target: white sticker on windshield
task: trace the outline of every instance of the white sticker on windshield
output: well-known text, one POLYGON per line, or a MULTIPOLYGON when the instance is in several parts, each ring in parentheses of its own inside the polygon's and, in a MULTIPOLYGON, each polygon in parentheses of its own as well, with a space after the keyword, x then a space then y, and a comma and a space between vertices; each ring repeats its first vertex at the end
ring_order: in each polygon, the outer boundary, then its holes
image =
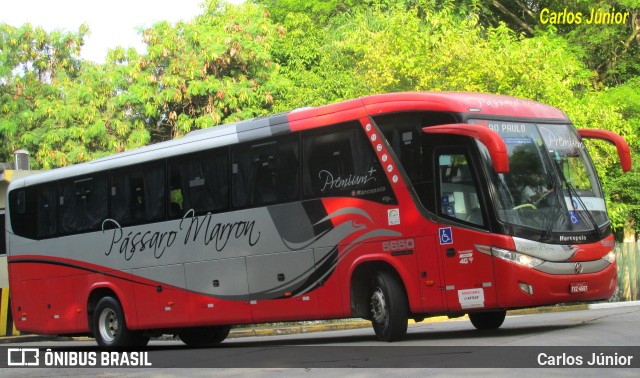
POLYGON ((606 207, 604 199, 596 197, 580 197, 580 199, 584 205, 584 207, 577 198, 573 197, 565 196, 565 202, 568 210, 586 210, 593 211, 606 211, 606 207))

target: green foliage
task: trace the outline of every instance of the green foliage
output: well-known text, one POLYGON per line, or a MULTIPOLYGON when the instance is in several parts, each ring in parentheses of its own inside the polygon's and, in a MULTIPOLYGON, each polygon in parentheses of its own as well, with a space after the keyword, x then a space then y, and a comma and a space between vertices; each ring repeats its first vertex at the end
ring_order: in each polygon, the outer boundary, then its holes
MULTIPOLYGON (((598 73, 596 85, 612 86, 621 84, 640 73, 640 63, 637 58, 640 53, 640 0, 583 0, 577 1, 555 0, 514 1, 496 0, 464 0, 456 3, 460 9, 477 14, 482 25, 494 27, 504 22, 510 29, 531 37, 551 30, 564 37, 573 48, 581 51, 581 60, 592 70, 598 73), (591 12, 600 10, 606 12, 612 11, 628 13, 627 22, 623 24, 609 24, 601 25, 588 24, 586 20, 591 17, 591 12), (582 13, 582 23, 561 22, 554 25, 542 23, 540 15, 543 9, 561 14, 564 10, 575 14, 582 13)), ((448 3, 448 0, 430 0, 435 3, 448 3)))
POLYGON ((86 106, 93 101, 92 95, 80 84, 84 80, 86 72, 82 63, 78 58, 79 52, 88 29, 84 24, 77 33, 64 33, 57 31, 49 33, 38 27, 34 28, 29 24, 16 28, 2 23, 0 31, 0 133, 3 139, 2 159, 6 161, 11 159, 11 152, 19 148, 31 150, 37 167, 45 167, 58 166, 85 160, 89 150, 100 140, 84 130, 94 123, 94 116, 86 106))
POLYGON ((309 16, 312 23, 317 26, 324 26, 328 24, 332 24, 332 19, 347 13, 361 11, 366 9, 385 10, 402 7, 405 8, 415 5, 420 1, 410 0, 338 0, 314 1, 283 0, 254 0, 255 3, 264 5, 269 11, 274 21, 282 23, 286 22, 286 18, 293 14, 305 15, 309 16))
POLYGON ((592 142, 592 147, 599 150, 595 157, 600 176, 610 200, 608 206, 609 214, 616 229, 622 229, 625 225, 632 225, 634 229, 640 230, 640 175, 637 167, 640 162, 637 157, 640 152, 640 101, 640 77, 635 77, 624 84, 615 88, 599 93, 598 102, 590 104, 586 109, 595 109, 604 108, 610 110, 609 114, 602 114, 602 121, 593 126, 615 131, 624 136, 630 146, 632 153, 634 170, 623 175, 615 163, 616 151, 612 146, 602 142, 592 142))
POLYGON ((148 46, 146 55, 120 48, 110 51, 105 66, 81 61, 78 57, 88 28, 83 25, 77 33, 46 32, 27 24, 19 29, 3 24, 0 29, 0 133, 4 140, 2 159, 9 162, 13 150, 23 148, 31 151, 34 168, 52 168, 84 161, 182 135, 191 130, 267 114, 273 111, 274 98, 287 87, 287 81, 278 75, 279 67, 271 59, 271 45, 282 33, 262 8, 253 6, 236 7, 213 1, 205 3, 204 12, 191 23, 169 24, 161 21, 142 33, 148 46))
POLYGON ((633 171, 626 174, 610 177, 606 181, 607 188, 611 195, 611 199, 608 205, 609 214, 611 218, 614 228, 618 230, 622 230, 628 222, 635 223, 634 227, 638 227, 637 225, 640 220, 640 202, 638 202, 638 193, 640 193, 640 175, 637 171, 633 171))
POLYGON ((140 56, 125 56, 116 50, 110 58, 110 63, 123 65, 128 69, 129 84, 125 83, 123 103, 131 108, 131 116, 146 125, 151 134, 151 142, 173 138, 192 130, 267 114, 272 111, 273 99, 287 84, 279 75, 279 68, 271 58, 271 46, 280 36, 278 28, 268 19, 268 13, 259 7, 247 5, 237 7, 209 0, 205 5, 204 13, 190 23, 180 22, 174 26, 162 21, 142 33, 147 46, 147 54, 140 56))
MULTIPOLYGON (((439 11, 429 11, 423 16, 417 8, 408 11, 400 8, 393 11, 364 10, 342 17, 331 31, 303 29, 297 26, 308 21, 293 22, 290 16, 288 25, 287 45, 276 46, 282 51, 277 55, 282 61, 282 66, 293 67, 290 71, 297 75, 303 72, 309 76, 325 72, 322 76, 324 83, 330 87, 337 78, 344 84, 344 75, 339 74, 347 69, 354 79, 341 86, 344 93, 336 93, 335 99, 373 93, 430 90, 460 90, 510 94, 534 99, 561 106, 564 100, 586 91, 593 75, 575 56, 564 39, 550 33, 534 38, 520 38, 504 25, 487 29, 480 26, 476 18, 460 18, 452 15, 453 8, 445 8, 439 11)), ((296 88, 303 91, 307 90, 305 81, 296 79, 296 88)), ((317 80, 307 80, 311 83, 309 90, 317 90, 317 80)))

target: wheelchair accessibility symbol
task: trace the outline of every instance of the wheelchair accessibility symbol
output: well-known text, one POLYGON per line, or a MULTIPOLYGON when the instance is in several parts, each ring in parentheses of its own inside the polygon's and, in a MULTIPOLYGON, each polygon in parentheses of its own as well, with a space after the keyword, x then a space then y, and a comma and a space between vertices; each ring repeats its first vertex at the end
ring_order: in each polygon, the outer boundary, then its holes
POLYGON ((579 224, 580 222, 579 217, 577 211, 573 210, 571 210, 570 212, 569 210, 570 220, 572 224, 579 224))
POLYGON ((443 245, 448 244, 452 244, 453 242, 452 235, 452 231, 450 227, 446 228, 440 228, 439 230, 440 244, 443 245))

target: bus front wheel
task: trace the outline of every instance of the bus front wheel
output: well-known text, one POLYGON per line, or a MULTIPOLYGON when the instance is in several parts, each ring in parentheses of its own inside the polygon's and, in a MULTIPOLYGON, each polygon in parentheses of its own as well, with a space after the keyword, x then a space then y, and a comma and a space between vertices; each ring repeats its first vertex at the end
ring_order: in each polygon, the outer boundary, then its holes
POLYGON ((227 338, 231 329, 231 326, 215 326, 211 327, 202 327, 186 328, 179 331, 178 336, 187 346, 201 346, 218 344, 227 338))
POLYGON ((406 335, 408 319, 408 302, 402 285, 395 276, 385 271, 381 271, 374 277, 371 288, 370 301, 371 321, 376 335, 379 340, 388 342, 400 340, 406 335))
POLYGON ((505 319, 506 314, 506 310, 499 310, 497 311, 481 312, 473 313, 469 313, 469 317, 471 322, 476 329, 481 330, 497 329, 502 325, 505 319))
POLYGON ((106 296, 101 299, 96 306, 93 316, 93 334, 99 346, 109 348, 134 347, 141 347, 146 345, 149 341, 149 337, 145 336, 140 332, 132 331, 127 328, 123 310, 118 300, 110 296, 106 296))

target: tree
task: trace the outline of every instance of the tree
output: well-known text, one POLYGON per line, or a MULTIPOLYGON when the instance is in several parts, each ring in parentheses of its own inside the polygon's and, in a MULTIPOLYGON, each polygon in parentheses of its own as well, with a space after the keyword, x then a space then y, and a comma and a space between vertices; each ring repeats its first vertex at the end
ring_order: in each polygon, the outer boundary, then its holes
MULTIPOLYGON (((81 26, 77 33, 64 33, 57 31, 49 33, 38 27, 34 28, 29 24, 16 28, 3 23, 0 27, 0 105, 0 133, 3 138, 2 157, 5 161, 9 160, 13 149, 24 148, 34 153, 35 167, 47 168, 52 165, 64 165, 72 162, 84 160, 84 156, 67 156, 73 151, 74 138, 82 137, 84 124, 77 118, 81 116, 75 111, 83 106, 72 100, 83 101, 74 90, 80 89, 74 82, 81 77, 82 63, 78 57, 85 36, 88 31, 86 25, 81 26), (52 145, 56 142, 67 145, 67 152, 62 152, 52 145)), ((76 150, 76 155, 83 155, 84 151, 76 150)), ((91 143, 85 148, 92 148, 91 143)))
POLYGON ((140 146, 150 141, 144 124, 132 120, 126 108, 119 103, 119 96, 123 94, 122 75, 123 67, 115 65, 98 65, 83 61, 79 57, 84 38, 89 31, 86 25, 81 26, 77 33, 48 32, 28 24, 18 28, 3 24, 0 28, 0 105, 0 133, 5 141, 1 151, 3 161, 11 160, 12 151, 21 147, 30 151, 34 168, 48 169, 86 161, 113 153, 140 146))
MULTIPOLYGON (((623 83, 629 79, 640 74, 640 64, 637 57, 640 52, 640 0, 583 0, 579 1, 551 0, 526 1, 522 0, 507 1, 503 0, 464 0, 457 3, 458 11, 477 14, 481 24, 487 27, 496 27, 503 23, 512 30, 528 37, 534 37, 551 30, 565 37, 574 51, 581 51, 580 57, 587 66, 598 73, 596 85, 615 86, 623 83), (618 24, 614 23, 597 25, 587 23, 592 11, 629 13, 625 23, 618 24), (558 15, 557 22, 550 21, 550 14, 566 13, 581 14, 581 22, 558 15)), ((449 4, 450 0, 426 0, 439 6, 449 4)))
MULTIPOLYGON (((637 158, 640 153, 640 142, 638 138, 640 127, 640 77, 635 77, 623 85, 607 90, 601 94, 601 100, 616 106, 623 119, 624 130, 618 132, 624 133, 625 137, 629 142, 634 162, 632 171, 621 175, 617 167, 608 164, 604 166, 609 168, 607 172, 601 176, 605 188, 610 198, 608 206, 609 213, 615 228, 625 241, 636 241, 635 235, 640 229, 640 174, 637 167, 640 162, 637 158)), ((607 150, 597 156, 615 156, 615 151, 612 147, 599 143, 595 148, 607 150)), ((612 128, 608 123, 604 122, 598 126, 607 129, 612 128)), ((598 166, 603 167, 603 163, 598 166)))
POLYGON ((9 160, 14 149, 23 148, 31 151, 33 168, 54 168, 84 161, 182 135, 194 129, 265 115, 273 111, 273 99, 287 87, 287 81, 279 75, 279 68, 270 56, 271 44, 284 32, 274 25, 263 8, 251 5, 235 6, 209 0, 195 22, 172 25, 162 21, 142 32, 148 48, 145 54, 117 48, 109 52, 106 65, 97 65, 79 60, 79 52, 88 29, 85 25, 76 33, 47 32, 27 24, 20 28, 3 25, 0 30, 0 133, 5 139, 2 152, 4 161, 9 160))
POLYGON ((152 142, 174 138, 192 130, 264 115, 272 111, 274 97, 286 87, 287 82, 279 76, 279 68, 271 56, 271 45, 283 33, 270 20, 266 11, 260 7, 248 4, 236 6, 210 0, 205 3, 203 13, 190 23, 180 22, 173 26, 166 22, 159 22, 143 32, 143 38, 147 45, 147 53, 142 55, 125 55, 123 50, 112 51, 107 64, 122 66, 127 79, 118 95, 121 105, 127 107, 130 119, 146 124, 152 142))

